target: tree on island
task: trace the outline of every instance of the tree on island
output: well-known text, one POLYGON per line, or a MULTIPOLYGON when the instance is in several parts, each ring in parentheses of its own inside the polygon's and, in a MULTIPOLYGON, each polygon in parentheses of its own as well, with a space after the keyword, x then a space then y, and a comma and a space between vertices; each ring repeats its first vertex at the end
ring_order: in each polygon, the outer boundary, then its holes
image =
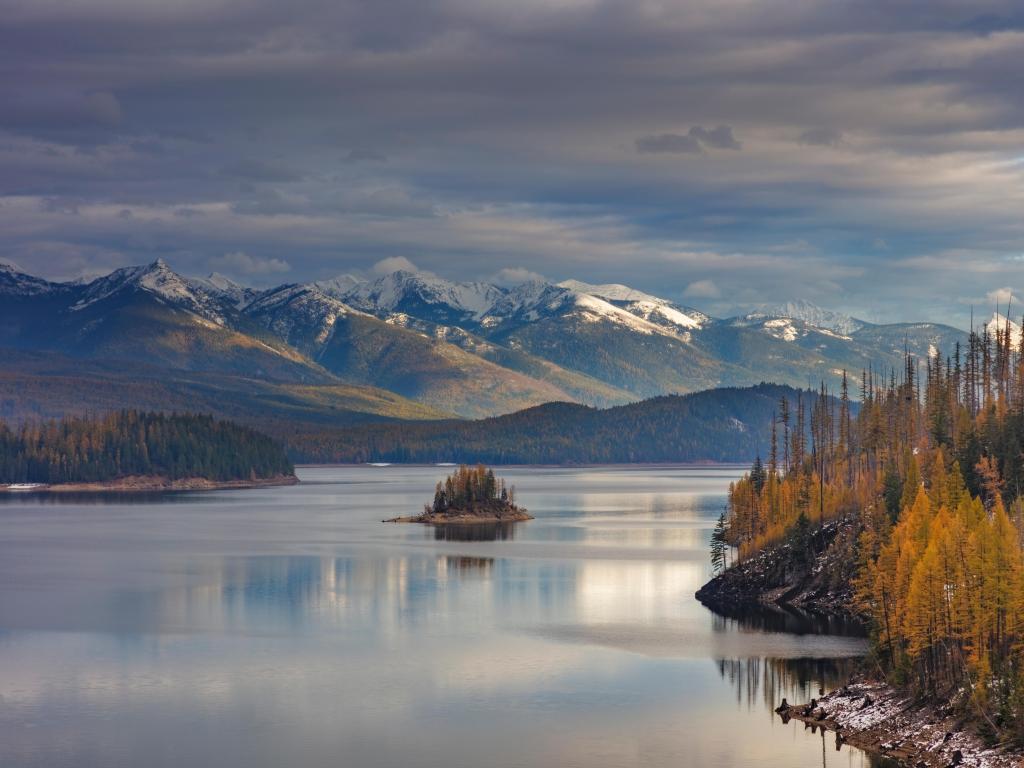
POLYGON ((515 502, 515 486, 506 485, 505 480, 496 478, 493 470, 480 464, 472 468, 465 465, 460 466, 457 471, 436 485, 433 505, 425 505, 425 514, 445 514, 454 510, 472 512, 483 508, 504 507, 510 509, 517 509, 515 502))

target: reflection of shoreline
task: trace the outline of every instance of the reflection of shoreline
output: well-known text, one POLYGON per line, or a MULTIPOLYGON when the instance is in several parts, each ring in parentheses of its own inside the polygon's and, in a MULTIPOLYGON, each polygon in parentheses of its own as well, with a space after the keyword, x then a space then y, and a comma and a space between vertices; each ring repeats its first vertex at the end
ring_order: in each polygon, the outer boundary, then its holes
POLYGON ((774 605, 742 605, 727 609, 720 607, 712 608, 712 627, 715 632, 724 632, 734 626, 746 631, 779 632, 796 635, 821 635, 863 638, 867 638, 867 629, 861 622, 849 616, 831 615, 806 612, 792 606, 774 605))
POLYGON ((433 526, 435 540, 440 541, 471 542, 487 542, 511 540, 515 538, 515 523, 503 523, 446 524, 433 526))
POLYGON ((784 697, 792 701, 808 700, 819 695, 821 689, 829 690, 847 682, 859 667, 860 660, 854 657, 842 658, 773 658, 752 657, 748 658, 719 659, 715 662, 721 677, 735 687, 737 702, 745 702, 748 707, 763 705, 769 716, 784 697))

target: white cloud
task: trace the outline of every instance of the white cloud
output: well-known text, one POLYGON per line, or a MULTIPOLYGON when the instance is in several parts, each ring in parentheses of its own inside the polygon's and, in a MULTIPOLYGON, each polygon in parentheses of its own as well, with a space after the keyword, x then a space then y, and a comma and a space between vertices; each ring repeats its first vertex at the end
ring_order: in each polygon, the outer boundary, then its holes
POLYGON ((237 275, 255 276, 277 274, 290 271, 291 267, 287 261, 275 258, 268 258, 254 257, 243 251, 236 251, 214 258, 211 262, 215 269, 237 275))
POLYGON ((710 279, 705 279, 690 283, 684 291, 684 296, 691 298, 715 299, 721 297, 721 292, 717 285, 710 279))
POLYGON ((427 275, 433 275, 430 272, 420 269, 409 259, 403 256, 392 256, 381 260, 375 263, 372 268, 373 272, 379 275, 385 275, 397 271, 404 271, 427 275))
POLYGON ((504 268, 491 277, 491 281, 500 285, 515 285, 532 281, 547 281, 544 276, 534 271, 521 267, 514 267, 512 268, 504 268))
POLYGON ((989 291, 986 295, 986 299, 989 304, 997 304, 1004 305, 1012 301, 1016 304, 1016 298, 1013 291, 1010 287, 1003 287, 989 291))

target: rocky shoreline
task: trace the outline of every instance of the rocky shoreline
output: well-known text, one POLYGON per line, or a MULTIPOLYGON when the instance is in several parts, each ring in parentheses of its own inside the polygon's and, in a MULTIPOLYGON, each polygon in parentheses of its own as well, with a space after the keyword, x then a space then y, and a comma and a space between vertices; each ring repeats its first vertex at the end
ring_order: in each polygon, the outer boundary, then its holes
POLYGON ((52 484, 44 484, 26 488, 20 488, 0 485, 0 492, 17 493, 66 493, 195 491, 242 489, 295 485, 300 481, 295 475, 282 475, 273 477, 244 480, 216 481, 205 478, 188 478, 170 479, 165 477, 135 476, 123 478, 112 481, 52 484))
POLYGON ((902 693, 883 682, 862 679, 855 681, 806 704, 790 705, 784 701, 776 711, 784 722, 800 720, 808 727, 825 729, 835 733, 837 749, 847 744, 915 768, 945 768, 949 766, 970 766, 974 768, 1008 768, 1024 765, 1024 753, 1006 746, 989 747, 968 726, 963 717, 953 711, 953 707, 917 700, 902 693))
POLYGON ((421 515, 398 517, 381 521, 388 523, 416 523, 432 525, 462 525, 508 523, 525 521, 535 519, 525 509, 518 507, 504 507, 500 508, 485 508, 469 510, 449 510, 445 512, 425 512, 421 515))
MULTIPOLYGON (((975 768, 1006 768, 1024 765, 1024 752, 1007 745, 988 747, 962 712, 948 703, 918 700, 881 680, 862 677, 811 702, 792 706, 784 700, 776 711, 784 721, 800 720, 810 727, 835 731, 838 749, 845 743, 915 768, 945 768, 949 766, 971 766, 975 768)), ((697 591, 697 600, 719 615, 732 616, 752 606, 782 611, 800 611, 844 626, 865 620, 855 609, 847 544, 857 535, 853 523, 841 520, 828 523, 813 534, 813 549, 819 553, 808 566, 785 545, 759 554, 726 570, 697 591)))
POLYGON ((814 549, 822 554, 809 567, 794 556, 787 544, 765 551, 731 567, 711 580, 696 592, 697 599, 708 608, 726 615, 740 607, 752 605, 782 606, 827 616, 858 620, 864 619, 849 606, 853 605, 852 573, 849 565, 836 551, 856 534, 852 523, 840 520, 829 522, 812 535, 814 549))

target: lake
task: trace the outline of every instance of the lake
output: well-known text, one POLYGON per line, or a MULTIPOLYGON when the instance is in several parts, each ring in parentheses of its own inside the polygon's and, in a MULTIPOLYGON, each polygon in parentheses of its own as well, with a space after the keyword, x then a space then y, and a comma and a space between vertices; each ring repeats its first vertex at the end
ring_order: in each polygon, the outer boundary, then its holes
POLYGON ((175 766, 233 768, 309 767, 540 768, 877 766, 883 764, 798 723, 783 724, 771 711, 781 699, 804 701, 846 677, 866 643, 856 636, 829 635, 799 617, 769 612, 736 620, 717 617, 696 602, 692 594, 709 576, 708 539, 736 470, 713 468, 510 469, 499 472, 517 486, 517 500, 538 519, 510 527, 447 529, 381 523, 381 519, 418 512, 447 467, 303 467, 297 487, 123 498, 7 495, 0 504, 0 765, 90 768, 175 766))

